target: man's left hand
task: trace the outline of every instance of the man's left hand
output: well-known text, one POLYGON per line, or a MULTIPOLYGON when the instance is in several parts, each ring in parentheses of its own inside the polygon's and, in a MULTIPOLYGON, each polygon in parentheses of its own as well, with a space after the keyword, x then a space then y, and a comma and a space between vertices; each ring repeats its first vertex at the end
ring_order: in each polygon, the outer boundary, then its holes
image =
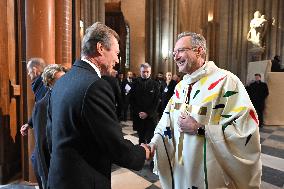
POLYGON ((197 130, 200 126, 201 127, 203 126, 195 120, 192 116, 188 115, 185 113, 181 113, 181 114, 178 119, 178 121, 179 131, 182 132, 187 133, 193 135, 197 134, 197 130))

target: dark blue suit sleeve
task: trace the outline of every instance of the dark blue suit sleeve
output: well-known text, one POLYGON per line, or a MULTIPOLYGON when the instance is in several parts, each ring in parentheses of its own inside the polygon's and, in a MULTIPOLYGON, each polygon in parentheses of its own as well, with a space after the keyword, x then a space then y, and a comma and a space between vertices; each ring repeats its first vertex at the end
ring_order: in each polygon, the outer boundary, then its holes
POLYGON ((104 80, 100 79, 93 84, 93 85, 89 87, 83 103, 82 112, 82 117, 86 124, 90 129, 95 141, 98 146, 94 147, 96 151, 97 150, 107 154, 111 157, 113 162, 121 166, 135 170, 139 170, 143 167, 145 159, 145 152, 144 148, 138 145, 134 145, 129 141, 123 138, 122 130, 115 113, 114 96, 110 87, 104 80))

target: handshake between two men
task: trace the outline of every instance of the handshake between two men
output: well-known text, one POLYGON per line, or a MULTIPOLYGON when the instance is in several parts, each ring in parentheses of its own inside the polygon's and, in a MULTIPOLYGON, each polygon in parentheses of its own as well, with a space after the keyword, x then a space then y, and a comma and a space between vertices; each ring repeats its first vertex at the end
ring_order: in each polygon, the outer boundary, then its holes
POLYGON ((152 143, 147 144, 141 143, 140 147, 141 146, 144 147, 146 154, 146 160, 151 160, 153 158, 155 151, 155 145, 152 143))
MULTIPOLYGON (((187 113, 182 112, 180 116, 178 118, 178 124, 179 130, 180 132, 185 133, 192 135, 204 135, 204 125, 203 125, 199 123, 191 116, 186 114, 187 113), (200 131, 202 130, 203 132, 200 131)), ((151 160, 153 157, 155 153, 156 147, 154 143, 151 143, 147 144, 141 143, 141 146, 144 147, 144 148, 146 152, 146 160, 151 160)))

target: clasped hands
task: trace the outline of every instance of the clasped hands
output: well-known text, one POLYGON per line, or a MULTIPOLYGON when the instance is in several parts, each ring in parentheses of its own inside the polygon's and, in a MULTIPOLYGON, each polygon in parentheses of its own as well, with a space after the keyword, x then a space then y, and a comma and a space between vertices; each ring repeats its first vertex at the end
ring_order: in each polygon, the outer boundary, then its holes
POLYGON ((178 118, 178 122, 177 122, 179 129, 180 133, 181 132, 187 133, 191 135, 196 135, 197 133, 198 128, 203 126, 203 125, 199 123, 191 116, 183 112, 182 112, 180 116, 178 118))

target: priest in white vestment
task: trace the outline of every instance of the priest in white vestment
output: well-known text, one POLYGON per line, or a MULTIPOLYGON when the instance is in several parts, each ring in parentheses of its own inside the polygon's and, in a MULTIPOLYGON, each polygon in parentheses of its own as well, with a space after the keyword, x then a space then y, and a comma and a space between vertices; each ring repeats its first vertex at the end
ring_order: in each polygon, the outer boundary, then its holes
POLYGON ((150 145, 154 158, 155 165, 154 170, 159 176, 162 188, 167 189, 201 189, 205 188, 209 189, 222 188, 237 189, 260 188, 261 178, 261 163, 260 156, 261 152, 259 131, 257 114, 245 89, 241 81, 235 75, 228 71, 218 68, 212 61, 206 62, 206 42, 203 36, 195 33, 186 32, 179 34, 173 53, 174 59, 180 71, 186 74, 176 87, 175 92, 164 111, 163 115, 155 130, 155 134, 151 141, 150 145))

